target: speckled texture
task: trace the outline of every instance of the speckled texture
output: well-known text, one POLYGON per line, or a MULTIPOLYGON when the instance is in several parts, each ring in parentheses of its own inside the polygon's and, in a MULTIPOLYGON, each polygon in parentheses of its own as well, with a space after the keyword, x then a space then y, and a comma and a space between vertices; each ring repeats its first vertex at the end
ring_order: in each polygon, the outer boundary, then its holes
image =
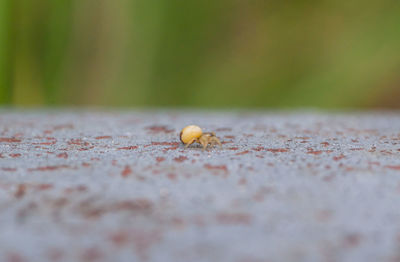
POLYGON ((277 112, 238 112, 164 111, 53 111, 12 111, 3 109, 0 113, 0 261, 11 262, 40 261, 227 261, 241 262, 280 261, 400 261, 400 113, 377 112, 341 114, 306 112, 293 113, 277 112), (205 131, 214 131, 223 143, 223 150, 216 147, 204 153, 198 145, 185 150, 178 137, 180 129, 189 124, 198 124, 205 131))

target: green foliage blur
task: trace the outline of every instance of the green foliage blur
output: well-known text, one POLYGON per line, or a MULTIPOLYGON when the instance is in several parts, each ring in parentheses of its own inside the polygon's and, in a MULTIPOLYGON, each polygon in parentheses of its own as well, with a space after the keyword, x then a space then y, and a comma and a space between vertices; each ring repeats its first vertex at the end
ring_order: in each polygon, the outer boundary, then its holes
POLYGON ((240 0, 187 1, 165 0, 0 0, 0 104, 22 106, 106 106, 159 107, 262 108, 283 108, 309 107, 332 108, 400 108, 400 0, 300 0, 296 1, 240 0))

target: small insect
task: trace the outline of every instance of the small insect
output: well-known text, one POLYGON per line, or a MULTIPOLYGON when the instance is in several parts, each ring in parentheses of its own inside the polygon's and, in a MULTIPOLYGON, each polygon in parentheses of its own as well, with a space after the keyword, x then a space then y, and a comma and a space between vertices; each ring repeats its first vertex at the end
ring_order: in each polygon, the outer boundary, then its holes
POLYGON ((214 132, 209 132, 203 133, 200 127, 199 127, 195 125, 189 125, 182 129, 181 133, 180 134, 180 139, 183 144, 185 144, 185 148, 186 148, 195 142, 200 143, 203 147, 203 152, 207 147, 209 145, 213 145, 218 144, 222 149, 222 145, 220 141, 216 136, 214 132))

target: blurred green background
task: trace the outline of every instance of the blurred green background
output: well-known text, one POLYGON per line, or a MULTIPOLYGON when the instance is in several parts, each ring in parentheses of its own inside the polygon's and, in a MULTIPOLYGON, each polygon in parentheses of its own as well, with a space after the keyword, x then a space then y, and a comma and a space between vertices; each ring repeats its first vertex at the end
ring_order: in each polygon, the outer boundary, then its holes
POLYGON ((0 0, 0 104, 5 105, 28 106, 69 106, 82 105, 150 107, 155 106, 182 106, 228 108, 239 107, 396 108, 400 108, 400 0, 358 0, 247 1, 235 0, 205 1, 151 0, 0 0))

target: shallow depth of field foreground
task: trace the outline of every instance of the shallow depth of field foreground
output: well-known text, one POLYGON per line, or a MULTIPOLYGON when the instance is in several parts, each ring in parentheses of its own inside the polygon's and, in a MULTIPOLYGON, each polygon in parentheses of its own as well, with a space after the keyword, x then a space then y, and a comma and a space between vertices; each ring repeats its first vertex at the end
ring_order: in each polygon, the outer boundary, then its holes
POLYGON ((399 261, 400 255, 400 115, 390 113, 365 113, 351 114, 302 112, 298 113, 267 112, 218 113, 199 111, 192 112, 170 111, 163 112, 111 111, 16 111, 3 109, 0 114, 0 260, 9 262, 50 261, 321 261, 399 261), (193 146, 187 149, 179 142, 178 132, 189 123, 196 123, 209 132, 214 130, 223 143, 223 149, 216 147, 203 152, 200 146, 193 146))

